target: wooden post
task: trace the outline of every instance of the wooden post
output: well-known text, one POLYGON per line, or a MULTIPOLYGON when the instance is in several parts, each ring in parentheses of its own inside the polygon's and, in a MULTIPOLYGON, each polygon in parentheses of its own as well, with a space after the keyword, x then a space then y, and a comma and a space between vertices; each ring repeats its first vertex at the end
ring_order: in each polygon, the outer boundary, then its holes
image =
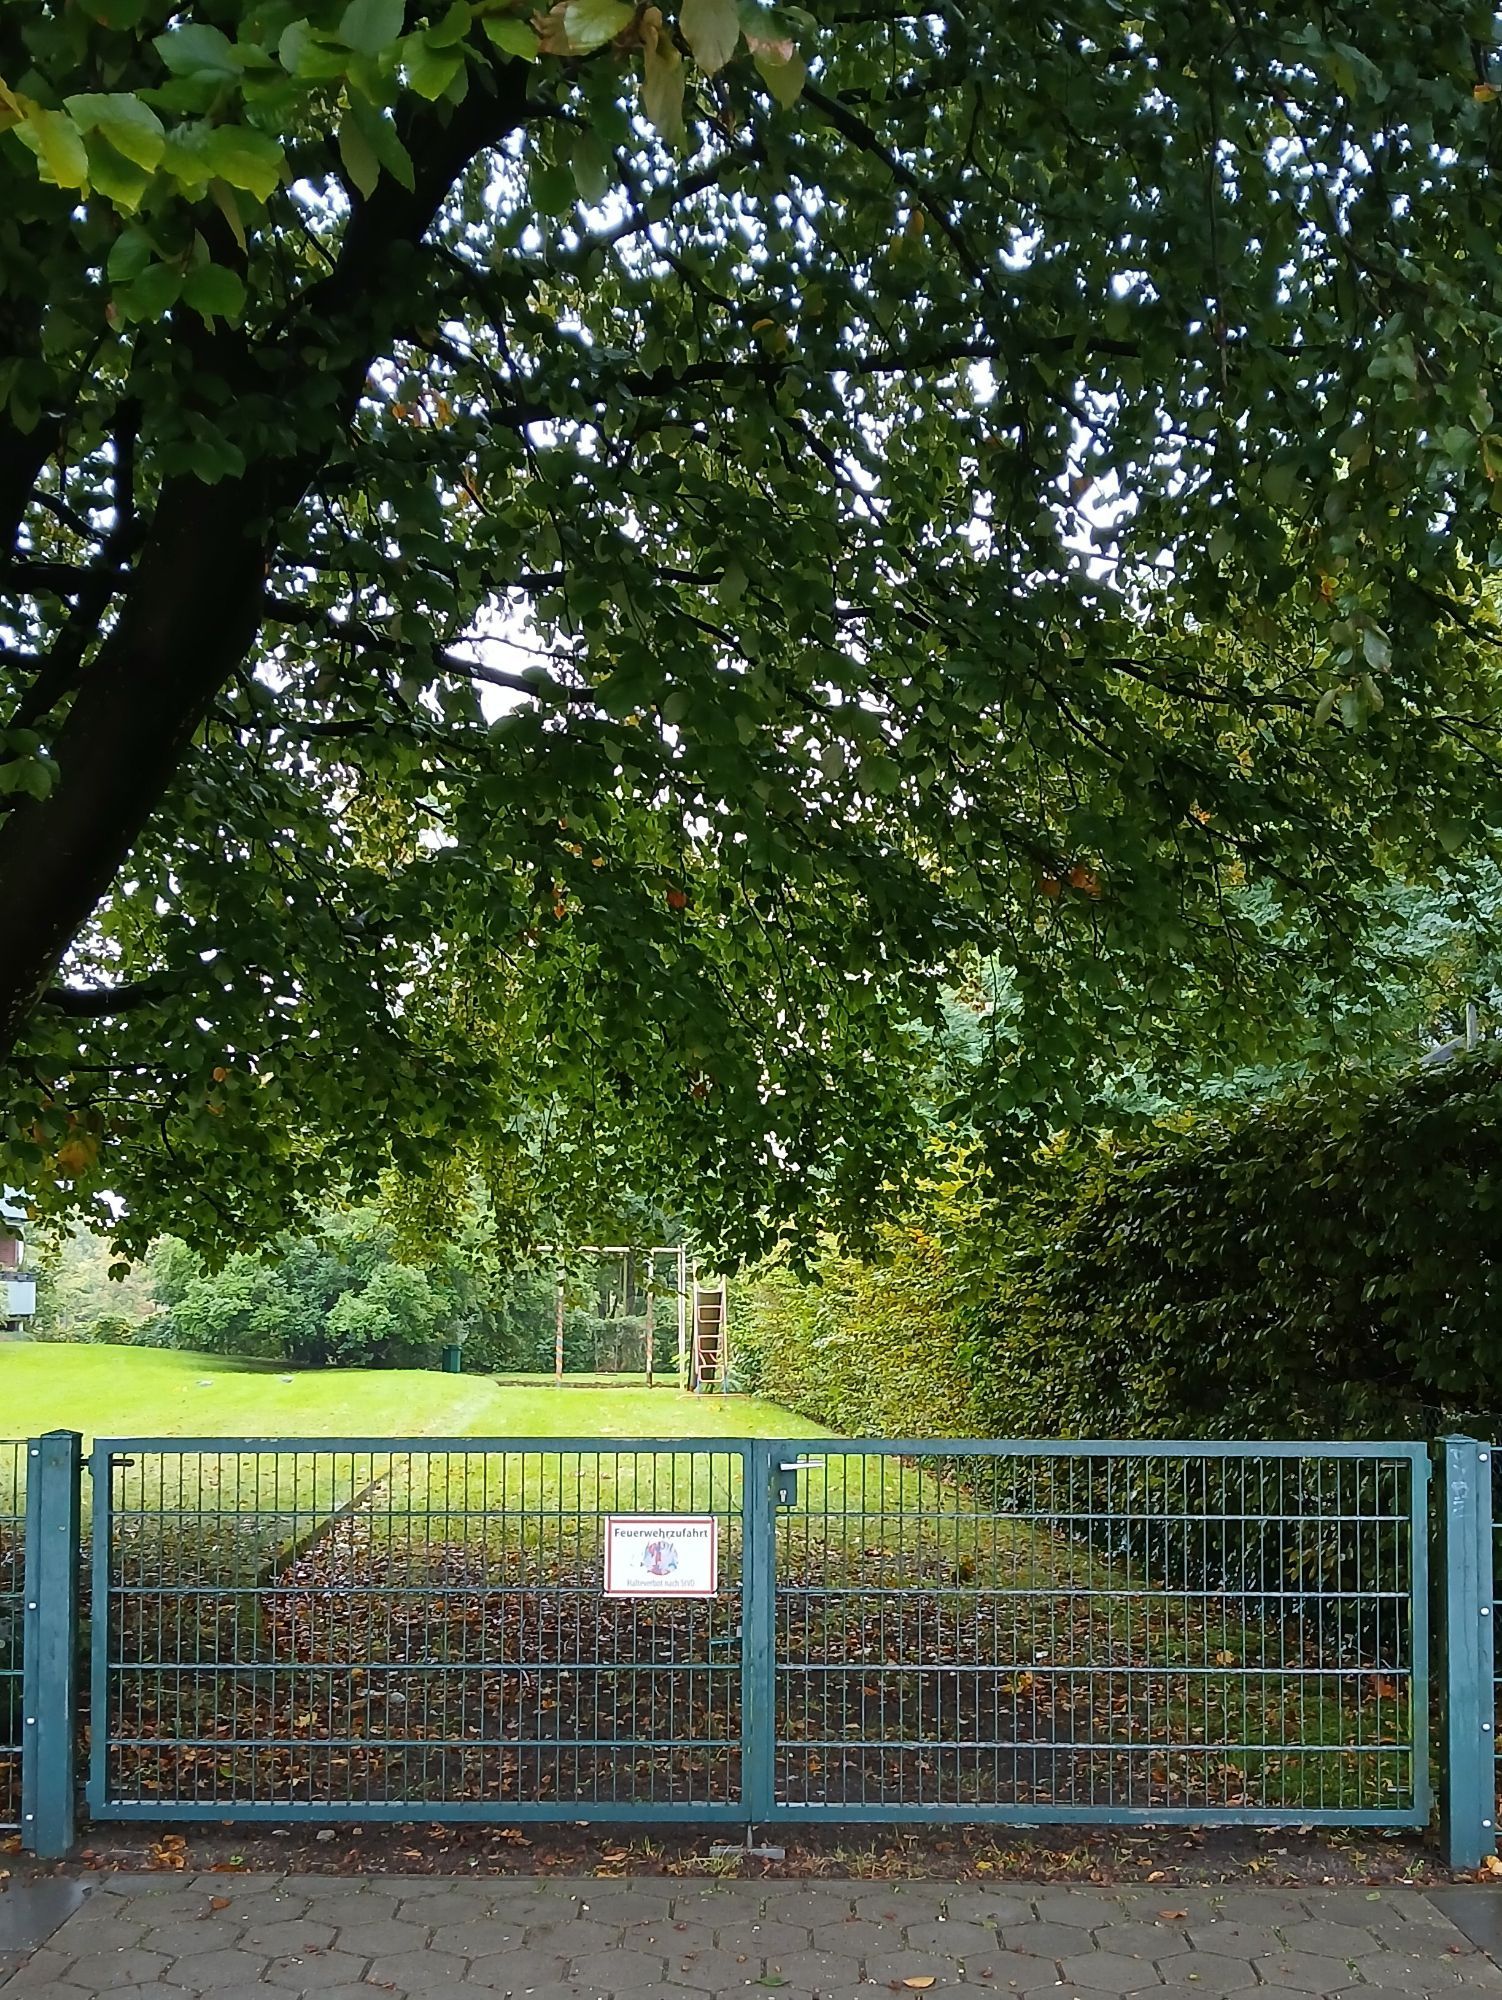
POLYGON ((678 1352, 678 1375, 680 1391, 688 1388, 687 1369, 687 1267, 686 1249, 680 1245, 677 1252, 676 1265, 677 1330, 678 1352))
POLYGON ((645 1301, 645 1356, 647 1385, 649 1389, 654 1386, 654 1346, 653 1307, 654 1303, 650 1272, 645 1301))
POLYGON ((555 1381, 561 1385, 564 1373, 564 1322, 565 1318, 564 1295, 564 1281, 561 1272, 557 1281, 556 1299, 555 1342, 555 1381))

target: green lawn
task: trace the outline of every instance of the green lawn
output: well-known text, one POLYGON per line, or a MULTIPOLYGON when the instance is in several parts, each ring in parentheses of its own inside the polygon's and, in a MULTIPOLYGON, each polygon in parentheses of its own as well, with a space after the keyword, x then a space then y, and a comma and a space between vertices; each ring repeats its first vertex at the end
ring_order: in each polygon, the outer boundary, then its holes
POLYGON ((0 1428, 19 1439, 53 1428, 72 1428, 91 1436, 575 1436, 580 1437, 807 1436, 818 1428, 775 1404, 747 1396, 688 1396, 673 1388, 595 1386, 558 1388, 551 1383, 501 1383, 485 1375, 448 1376, 435 1371, 291 1369, 178 1351, 14 1342, 0 1346, 0 1428))

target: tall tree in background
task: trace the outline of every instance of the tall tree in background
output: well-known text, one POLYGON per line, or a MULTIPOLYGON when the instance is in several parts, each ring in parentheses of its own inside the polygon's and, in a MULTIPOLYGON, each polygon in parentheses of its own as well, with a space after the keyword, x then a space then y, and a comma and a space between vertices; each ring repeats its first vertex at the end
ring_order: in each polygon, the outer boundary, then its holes
POLYGON ((1365 0, 1303 12, 1273 5, 823 4, 813 11, 685 0, 675 17, 625 0, 438 0, 11 2, 0 25, 0 1019, 7 1173, 84 1207, 116 1188, 137 1244, 160 1228, 244 1239, 323 1187, 468 1156, 520 1211, 588 1176, 644 1185, 672 1159, 709 1234, 748 1247, 781 1218, 870 1211, 916 1133, 905 1076, 912 1026, 939 1019, 942 982, 971 955, 1004 966, 1025 1026, 976 1070, 971 1111, 1003 1146, 1041 1117, 1086 1115, 1116 1063, 1260 1042, 1305 973, 1281 927, 1311 920, 1337 970, 1354 937, 1353 892, 1388 869, 1433 870, 1498 824, 1494 631, 1480 585, 1495 555, 1502 421, 1494 412, 1502 206, 1492 17, 1445 0, 1365 0))

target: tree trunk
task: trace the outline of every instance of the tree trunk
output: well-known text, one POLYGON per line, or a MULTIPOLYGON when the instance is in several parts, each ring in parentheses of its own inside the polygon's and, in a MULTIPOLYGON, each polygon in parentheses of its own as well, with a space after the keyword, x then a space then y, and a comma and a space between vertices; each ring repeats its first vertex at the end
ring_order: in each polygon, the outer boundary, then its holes
POLYGON ((266 550, 249 525, 259 512, 243 480, 206 487, 195 481, 177 481, 165 491, 119 623, 100 647, 53 746, 59 774, 49 797, 23 801, 0 822, 0 920, 7 946, 0 958, 0 1060, 6 1059, 69 946, 107 890, 167 789, 215 695, 250 649, 260 626, 266 550))

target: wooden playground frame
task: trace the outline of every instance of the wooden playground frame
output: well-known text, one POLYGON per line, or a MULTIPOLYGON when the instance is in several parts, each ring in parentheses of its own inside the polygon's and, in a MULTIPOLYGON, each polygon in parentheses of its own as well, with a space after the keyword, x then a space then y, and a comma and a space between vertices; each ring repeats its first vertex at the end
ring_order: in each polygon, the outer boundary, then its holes
MULTIPOLYGON (((656 1386, 656 1367, 654 1316, 657 1260, 673 1258, 677 1380, 681 1389, 698 1393, 726 1393, 730 1370, 728 1286, 724 1277, 710 1277, 682 1243, 640 1249, 625 1245, 578 1244, 570 1254, 580 1257, 620 1257, 626 1270, 632 1257, 641 1256, 646 1264, 645 1303, 645 1369, 648 1388, 656 1386)), ((566 1274, 560 1265, 555 1288, 554 1380, 561 1385, 565 1378, 564 1358, 566 1302, 566 1274)))

